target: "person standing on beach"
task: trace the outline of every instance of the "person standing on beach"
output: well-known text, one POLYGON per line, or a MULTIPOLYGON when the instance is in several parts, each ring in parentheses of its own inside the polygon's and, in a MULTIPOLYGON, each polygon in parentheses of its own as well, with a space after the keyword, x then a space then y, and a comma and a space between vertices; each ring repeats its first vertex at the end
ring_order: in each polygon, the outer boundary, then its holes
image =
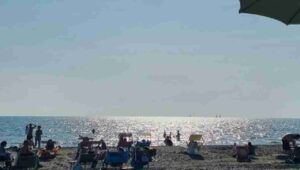
POLYGON ((41 138, 41 137, 43 133, 41 129, 41 126, 38 126, 36 131, 35 134, 35 148, 38 144, 38 148, 40 148, 41 138))
POLYGON ((30 124, 26 126, 26 132, 27 138, 33 138, 33 131, 35 127, 36 129, 36 125, 33 125, 31 122, 30 124))
POLYGON ((179 131, 180 130, 177 130, 177 134, 176 137, 177 141, 180 141, 180 137, 181 135, 179 131))

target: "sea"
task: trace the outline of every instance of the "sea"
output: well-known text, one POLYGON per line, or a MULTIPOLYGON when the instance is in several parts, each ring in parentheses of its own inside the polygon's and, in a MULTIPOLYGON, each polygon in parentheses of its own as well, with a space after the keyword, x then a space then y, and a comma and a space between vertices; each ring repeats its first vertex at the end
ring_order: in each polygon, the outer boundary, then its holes
POLYGON ((191 134, 199 134, 203 135, 204 144, 209 145, 232 145, 234 142, 238 144, 243 144, 250 141, 256 145, 265 145, 280 144, 282 136, 288 133, 300 133, 300 119, 257 119, 235 118, 218 118, 190 117, 38 117, 36 116, 32 117, 28 116, 24 117, 8 117, 4 116, 0 118, 0 141, 6 140, 9 146, 17 146, 21 144, 26 137, 25 132, 25 128, 27 124, 31 123, 42 126, 43 133, 42 140, 44 141, 51 139, 55 141, 62 147, 76 147, 80 141, 79 135, 93 138, 95 140, 103 139, 109 146, 116 146, 118 141, 118 133, 133 133, 132 140, 135 141, 145 139, 151 140, 154 146, 164 145, 163 141, 164 139, 163 135, 164 131, 169 135, 173 136, 173 141, 175 145, 181 146, 185 146, 191 134), (181 137, 179 142, 175 137, 178 129, 181 137), (95 134, 92 133, 92 129, 95 129, 95 134))

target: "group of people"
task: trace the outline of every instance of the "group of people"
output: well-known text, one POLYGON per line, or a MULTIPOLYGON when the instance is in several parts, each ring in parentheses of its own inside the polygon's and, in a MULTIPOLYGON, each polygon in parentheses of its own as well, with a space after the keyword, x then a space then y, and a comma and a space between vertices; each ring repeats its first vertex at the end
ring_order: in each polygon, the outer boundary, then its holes
MULTIPOLYGON (((89 157, 91 162, 92 162, 91 168, 95 168, 99 159, 103 158, 105 156, 107 147, 106 143, 102 139, 98 141, 92 141, 91 138, 79 136, 79 139, 83 140, 78 144, 77 151, 75 159, 77 160, 77 165, 75 166, 80 166, 81 160, 79 159, 82 159, 82 155, 85 155, 89 157), (104 151, 99 153, 94 150, 93 145, 97 145, 97 147, 94 147, 99 151, 104 151)), ((86 159, 85 161, 87 161, 86 159)))
MULTIPOLYGON (((164 139, 164 143, 168 146, 173 146, 172 137, 172 133, 170 132, 168 136, 166 132, 167 131, 164 131, 163 136, 165 140, 164 139)), ((177 132, 176 136, 175 136, 177 141, 181 141, 180 140, 181 135, 178 129, 177 132)))
MULTIPOLYGON (((41 140, 43 133, 41 127, 31 123, 26 126, 25 135, 26 133, 26 138, 20 146, 21 147, 13 147, 17 153, 17 157, 20 156, 33 156, 39 154, 40 158, 44 156, 42 155, 49 154, 49 151, 51 151, 55 150, 55 145, 54 147, 55 142, 50 139, 48 140, 46 144, 45 149, 40 149, 41 147, 41 140), (35 141, 33 141, 33 137, 34 131, 35 133, 34 137, 35 141), (33 149, 37 147, 39 149, 35 151, 33 149), (36 129, 35 131, 33 130, 36 129)), ((13 159, 11 153, 6 150, 7 142, 3 140, 0 144, 0 161, 5 162, 6 167, 10 167, 13 159)))
MULTIPOLYGON (((282 139, 282 147, 283 151, 284 151, 290 155, 294 155, 292 159, 296 160, 300 160, 296 155, 300 155, 300 153, 294 153, 296 152, 300 152, 299 146, 296 144, 297 140, 300 140, 300 134, 286 134, 282 139)), ((233 157, 237 157, 238 160, 240 160, 240 153, 244 153, 245 150, 246 154, 245 160, 249 160, 250 161, 252 156, 255 155, 255 148, 250 141, 249 143, 248 141, 248 145, 244 146, 237 146, 236 143, 234 143, 233 148, 233 157), (244 150, 241 152, 239 151, 244 150)))
POLYGON ((234 142, 233 148, 233 152, 232 156, 237 158, 238 161, 250 161, 251 159, 255 154, 255 146, 253 146, 251 142, 248 142, 248 144, 243 146, 237 146, 236 142, 235 144, 234 142))
POLYGON ((41 129, 41 126, 37 126, 31 123, 26 126, 26 130, 25 132, 27 136, 26 139, 31 143, 29 144, 33 143, 32 138, 33 140, 33 131, 36 127, 38 129, 35 132, 35 141, 33 146, 36 147, 40 148, 41 140, 42 135, 43 133, 41 129))

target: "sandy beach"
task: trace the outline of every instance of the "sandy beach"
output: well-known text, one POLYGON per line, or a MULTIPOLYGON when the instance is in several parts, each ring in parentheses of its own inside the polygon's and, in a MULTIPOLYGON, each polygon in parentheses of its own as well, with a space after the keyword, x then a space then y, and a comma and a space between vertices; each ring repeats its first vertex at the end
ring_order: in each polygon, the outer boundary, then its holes
MULTIPOLYGON (((294 164, 287 164, 285 161, 286 155, 283 153, 280 145, 257 145, 256 155, 254 159, 250 162, 245 162, 243 163, 237 162, 235 158, 231 157, 232 150, 232 146, 203 146, 202 151, 202 157, 191 157, 185 153, 185 148, 176 146, 172 147, 163 147, 165 146, 153 147, 157 149, 157 155, 154 161, 150 163, 149 169, 300 169, 300 165, 294 164)), ((63 148, 60 153, 56 158, 47 162, 40 162, 43 166, 40 170, 61 170, 70 169, 70 161, 72 161, 74 157, 76 152, 76 148, 63 148)), ((101 169, 101 163, 98 164, 99 169, 101 169)))

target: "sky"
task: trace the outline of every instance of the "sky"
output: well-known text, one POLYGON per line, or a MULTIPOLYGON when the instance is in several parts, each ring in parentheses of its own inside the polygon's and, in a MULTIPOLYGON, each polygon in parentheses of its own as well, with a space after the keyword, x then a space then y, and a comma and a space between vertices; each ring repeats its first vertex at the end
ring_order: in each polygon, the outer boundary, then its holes
POLYGON ((32 0, 20 1, 0 0, 0 115, 81 116, 194 116, 253 117, 300 117, 300 76, 300 54, 300 26, 287 26, 278 21, 264 17, 246 14, 239 14, 239 0, 187 0, 91 0, 87 1, 77 0, 54 0, 36 1, 32 0))

